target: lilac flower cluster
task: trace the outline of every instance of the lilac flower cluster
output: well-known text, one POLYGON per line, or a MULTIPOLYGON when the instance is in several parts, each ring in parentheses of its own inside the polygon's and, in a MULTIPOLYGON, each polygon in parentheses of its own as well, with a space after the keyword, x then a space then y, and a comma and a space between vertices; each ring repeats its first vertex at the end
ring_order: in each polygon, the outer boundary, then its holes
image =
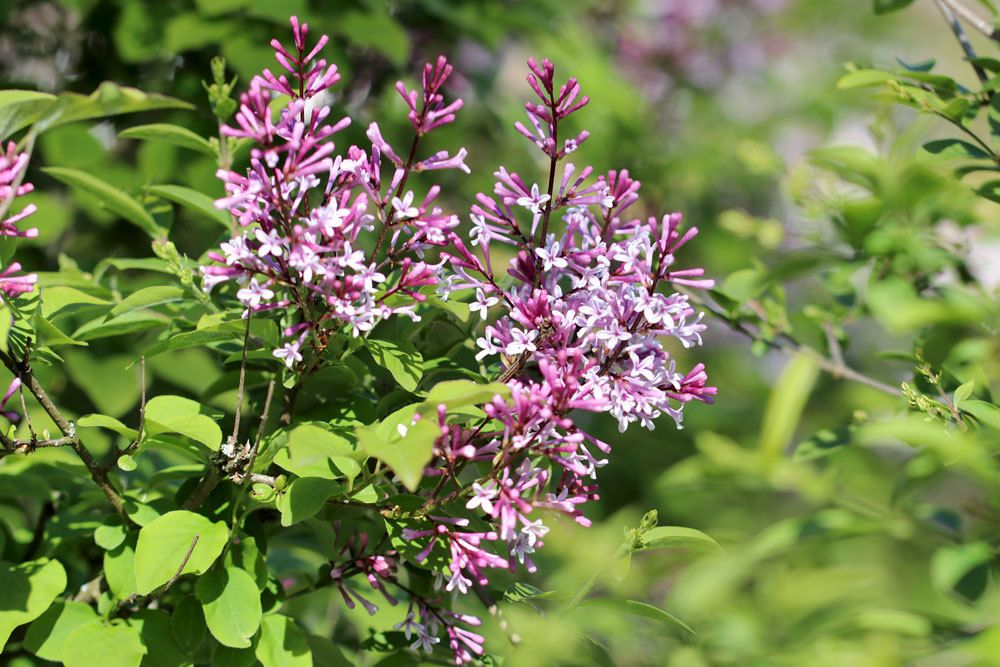
POLYGON ((359 574, 392 605, 397 601, 390 589, 400 589, 410 597, 407 615, 397 626, 416 649, 431 653, 444 634, 456 665, 484 654, 479 618, 448 610, 447 596, 484 590, 491 570, 536 571, 532 557, 549 532, 542 514, 557 512, 588 526, 582 505, 598 498, 596 475, 611 447, 580 428, 577 413, 609 413, 623 431, 634 422, 649 428, 664 414, 681 427, 684 406, 694 400, 712 403, 715 392, 701 363, 684 371, 663 344, 672 337, 685 349, 700 345, 705 326, 682 289, 711 287, 701 268, 682 268, 675 256, 698 230, 682 231, 680 214, 646 219, 627 217, 641 186, 624 170, 593 177, 594 169, 565 162, 590 136, 585 130, 566 137, 565 120, 589 103, 576 78, 556 87, 553 63, 529 60, 528 83, 538 99, 525 105, 529 121, 515 126, 548 160, 548 181, 538 184, 500 166, 492 195, 480 193, 471 207, 469 242, 458 233, 459 218, 435 205, 442 188, 433 185, 421 196, 405 188, 412 173, 438 169, 468 170, 465 149, 417 158, 421 138, 453 120, 463 101, 445 101, 443 88, 453 70, 443 57, 424 68, 420 91, 397 84, 414 136, 408 152, 395 149, 376 122, 367 127, 368 153, 355 145, 337 156, 331 137, 350 121, 327 122, 326 90, 338 80, 336 67, 317 57, 327 37, 307 49, 307 26, 292 18, 293 48, 271 42, 284 73, 262 72, 243 95, 235 127, 222 128, 225 134, 255 142, 247 172, 219 172, 229 195, 218 202, 244 230, 208 256, 215 261, 201 268, 206 290, 231 280, 246 315, 280 309, 286 321, 284 345, 273 354, 303 375, 317 369, 331 334, 345 332, 361 337, 392 314, 419 320, 418 307, 434 289, 442 299, 459 298, 486 324, 476 343, 483 373, 507 385, 509 399, 498 395, 481 407, 486 417, 474 425, 438 406, 439 432, 425 476, 438 482, 420 492, 424 506, 408 516, 397 535, 415 549, 369 545, 367 534, 350 535, 329 573, 349 609, 359 605, 374 614, 376 605, 349 582, 359 574), (436 570, 434 595, 412 592, 396 575, 403 559, 436 570), (503 276, 492 265, 502 245, 515 255, 503 276), (269 110, 275 95, 289 98, 276 119, 269 110))
POLYGON ((564 164, 558 184, 559 163, 589 136, 585 131, 559 145, 560 122, 587 103, 575 78, 556 89, 552 63, 529 61, 528 82, 541 102, 525 105, 533 133, 522 124, 517 127, 549 160, 549 177, 546 189, 500 167, 492 196, 480 193, 471 210, 473 252, 453 231, 447 256, 449 273, 438 291, 445 299, 457 291, 475 292, 472 309, 487 321, 492 307, 502 305, 505 314, 485 326, 477 358, 499 361, 498 378, 510 387, 510 401, 497 396, 483 408, 489 420, 475 428, 448 424, 443 409, 438 413, 442 434, 426 474, 455 479, 469 463, 478 467, 478 480, 443 495, 444 483, 435 488, 433 507, 465 498, 465 507, 494 528, 486 531, 469 529, 469 519, 429 515, 426 528, 404 530, 404 537, 427 545, 415 558, 425 561, 438 543, 445 547, 449 564, 444 590, 464 592, 487 583, 485 568, 535 571, 531 556, 548 533, 538 511, 556 511, 589 526, 580 506, 597 498, 596 472, 611 448, 579 427, 575 415, 580 411, 612 414, 622 431, 635 421, 648 428, 665 413, 681 428, 684 405, 694 400, 712 403, 716 388, 709 386, 702 363, 683 372, 663 344, 672 337, 685 349, 701 344, 704 325, 687 297, 675 288, 710 288, 702 268, 679 268, 675 255, 697 232, 696 227, 682 232, 679 213, 645 220, 624 217, 638 199, 639 184, 625 172, 612 171, 587 183, 593 169, 564 164), (494 243, 511 246, 515 254, 504 278, 496 274, 491 257, 494 243), (561 218, 560 231, 548 231, 555 214, 561 218))
MULTIPOLYGON (((9 213, 17 198, 34 191, 33 184, 23 182, 29 158, 27 153, 18 151, 14 142, 8 142, 5 152, 0 152, 0 236, 34 238, 38 236, 37 228, 20 229, 18 224, 35 213, 38 208, 33 204, 28 204, 15 213, 9 213)), ((21 263, 14 261, 4 268, 0 266, 0 291, 9 299, 33 291, 37 282, 37 275, 23 273, 21 263)), ((0 414, 12 422, 18 422, 20 418, 18 412, 3 409, 21 386, 20 378, 14 377, 0 400, 0 414)))
POLYGON ((291 368, 302 362, 306 343, 321 354, 331 333, 346 325, 354 336, 364 335, 385 318, 398 314, 419 320, 414 307, 425 298, 419 288, 438 283, 439 268, 422 260, 426 249, 446 243, 447 232, 458 224, 458 218, 434 205, 441 188, 432 186, 421 199, 405 187, 410 173, 439 169, 466 170, 464 148, 453 156, 441 151, 417 162, 415 155, 420 137, 453 120, 462 100, 445 104, 441 90, 453 70, 443 57, 424 69, 422 91, 407 90, 401 81, 396 87, 407 104, 415 135, 409 159, 404 162, 384 138, 376 122, 366 132, 372 143, 370 153, 352 145, 343 155, 334 155, 333 134, 349 125, 349 117, 329 123, 330 107, 323 104, 326 91, 340 79, 336 67, 317 57, 329 38, 323 35, 312 49, 306 50, 308 26, 292 19, 294 46, 288 50, 277 40, 271 41, 278 62, 286 72, 277 75, 268 70, 253 79, 242 97, 235 127, 222 127, 223 134, 255 142, 247 172, 219 171, 229 196, 218 201, 245 230, 208 255, 215 263, 201 267, 205 290, 231 280, 240 284, 236 294, 246 313, 294 308, 299 319, 285 328, 286 342, 273 353, 291 368), (380 226, 376 255, 386 246, 388 258, 378 264, 362 250, 361 233, 371 231, 380 226), (270 104, 278 95, 289 98, 277 120, 272 119, 270 104), (388 269, 397 267, 401 271, 390 281, 388 269), (383 166, 392 170, 389 179, 383 179, 383 166))
MULTIPOLYGON (((16 199, 33 191, 32 184, 23 182, 24 173, 27 168, 29 157, 27 153, 18 152, 14 142, 9 142, 5 152, 0 152, 0 236, 33 238, 38 236, 38 228, 19 229, 18 224, 36 212, 37 208, 34 204, 28 204, 18 212, 7 215, 16 199)), ((37 274, 21 274, 21 263, 13 262, 5 268, 0 268, 0 291, 8 297, 13 297, 33 290, 37 280, 37 274)))

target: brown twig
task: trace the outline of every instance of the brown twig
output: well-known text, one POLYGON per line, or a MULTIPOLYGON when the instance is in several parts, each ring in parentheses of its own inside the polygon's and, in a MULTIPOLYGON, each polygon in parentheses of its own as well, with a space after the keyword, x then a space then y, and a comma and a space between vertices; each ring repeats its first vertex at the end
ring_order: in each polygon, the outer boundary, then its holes
POLYGON ((940 3, 944 5, 956 15, 982 34, 994 41, 1000 43, 1000 29, 967 7, 958 0, 940 0, 940 3))
POLYGON ((182 509, 191 511, 197 508, 205 501, 221 480, 222 476, 217 464, 213 461, 210 465, 205 475, 194 490, 188 497, 182 505, 182 509))
MULTIPOLYGON (((223 476, 220 470, 218 461, 212 461, 205 475, 191 494, 182 505, 182 509, 193 510, 200 506, 208 497, 221 480, 223 476)), ((248 313, 245 331, 241 364, 235 411, 233 433, 229 440, 230 444, 235 448, 238 436, 245 390, 245 376, 250 333, 250 318, 248 313)), ((268 391, 268 405, 270 402, 270 397, 274 385, 273 380, 268 391)))
POLYGON ((232 435, 229 441, 234 447, 238 440, 239 430, 245 390, 245 381, 248 352, 250 332, 250 312, 248 308, 247 314, 238 386, 235 408, 235 415, 232 435))
POLYGON ((67 439, 66 444, 72 447, 88 471, 91 477, 107 498, 116 512, 127 524, 131 522, 125 511, 123 498, 111 482, 107 471, 101 467, 86 448, 77 434, 75 425, 65 418, 48 396, 33 374, 27 356, 20 363, 7 354, 0 353, 0 359, 9 370, 20 378, 41 406, 67 439))
POLYGON ((981 83, 987 83, 988 77, 984 69, 973 61, 978 57, 954 11, 946 4, 944 0, 934 0, 935 4, 954 34, 981 83))
POLYGON ((114 458, 104 466, 106 470, 110 470, 121 458, 127 455, 130 456, 136 452, 143 438, 145 429, 145 418, 147 398, 146 391, 146 381, 145 356, 140 356, 140 406, 138 427, 136 435, 131 443, 130 443, 123 449, 116 452, 114 458))
POLYGON ((754 340, 759 340, 772 349, 787 354, 803 354, 815 360, 819 367, 830 374, 835 378, 853 381, 894 396, 901 397, 903 392, 897 387, 882 382, 853 369, 842 362, 838 363, 820 354, 810 347, 802 345, 787 335, 782 335, 773 339, 767 339, 741 322, 732 319, 724 312, 708 302, 688 292, 689 299, 703 308, 709 313, 725 322, 732 330, 754 340))

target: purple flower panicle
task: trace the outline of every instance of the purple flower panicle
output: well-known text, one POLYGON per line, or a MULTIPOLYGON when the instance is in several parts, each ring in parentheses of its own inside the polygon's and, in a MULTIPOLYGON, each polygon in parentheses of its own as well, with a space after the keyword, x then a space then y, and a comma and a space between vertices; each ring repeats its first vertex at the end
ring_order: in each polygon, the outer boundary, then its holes
POLYGON ((623 431, 635 423, 650 429, 665 415, 681 429, 685 407, 693 401, 711 403, 716 393, 701 362, 687 367, 670 349, 696 349, 706 328, 687 291, 712 287, 703 269, 686 264, 681 253, 698 228, 683 228, 680 214, 643 218, 630 216, 641 186, 625 169, 602 174, 566 161, 590 137, 586 130, 566 138, 563 121, 589 103, 575 77, 557 85, 552 62, 529 60, 527 80, 537 99, 526 104, 527 122, 514 126, 548 159, 548 177, 539 182, 498 166, 492 193, 479 193, 471 205, 468 240, 458 230, 460 219, 437 204, 442 189, 434 184, 422 193, 406 188, 412 173, 442 169, 469 171, 465 149, 420 155, 421 138, 454 119, 463 101, 446 99, 444 89, 453 69, 443 57, 425 66, 419 89, 397 83, 414 136, 408 150, 394 148, 375 121, 367 127, 368 151, 355 145, 337 153, 332 136, 350 120, 330 121, 324 92, 339 80, 335 66, 318 57, 327 37, 309 47, 307 26, 292 18, 293 47, 271 42, 283 74, 265 72, 251 81, 234 123, 222 133, 254 141, 248 170, 219 172, 228 194, 216 204, 230 213, 243 231, 220 246, 201 269, 205 290, 230 281, 246 315, 278 309, 291 313, 274 356, 300 374, 317 369, 331 334, 365 335, 384 319, 398 314, 416 321, 429 293, 466 300, 483 327, 475 343, 482 374, 508 386, 509 398, 498 396, 481 406, 486 417, 473 425, 439 405, 433 457, 424 472, 436 484, 420 492, 425 504, 400 533, 417 546, 410 563, 437 568, 437 592, 430 596, 414 593, 396 575, 404 554, 380 543, 371 549, 366 534, 351 535, 329 573, 349 609, 360 605, 373 614, 377 605, 348 581, 359 574, 391 605, 397 588, 410 596, 406 617, 397 625, 414 649, 429 653, 445 638, 455 664, 468 663, 484 653, 478 618, 449 611, 448 598, 486 587, 494 570, 535 572, 533 556, 545 540, 547 515, 561 514, 586 527, 585 505, 599 498, 597 471, 608 462, 611 447, 581 428, 579 414, 609 414, 623 431), (494 266, 494 243, 514 252, 508 266, 494 266), (276 116, 269 108, 276 94, 289 99, 276 116), (470 470, 475 481, 459 484, 459 474, 470 470))

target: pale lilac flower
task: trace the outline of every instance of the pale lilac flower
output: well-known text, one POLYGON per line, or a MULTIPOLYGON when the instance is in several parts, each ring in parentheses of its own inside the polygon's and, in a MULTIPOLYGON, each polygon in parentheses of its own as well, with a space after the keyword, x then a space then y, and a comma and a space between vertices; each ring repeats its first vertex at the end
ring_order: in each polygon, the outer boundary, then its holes
POLYGON ((416 218, 419 214, 419 209, 412 205, 414 198, 414 193, 411 191, 407 191, 401 200, 399 197, 393 197, 392 202, 392 206, 396 211, 400 219, 411 219, 416 218))
POLYGON ((276 358, 284 360, 285 365, 290 369, 293 368, 296 363, 302 361, 303 358, 298 345, 294 343, 286 343, 280 348, 274 350, 273 354, 276 358))
POLYGON ((487 296, 484 292, 482 288, 476 288, 476 300, 468 306, 472 313, 479 312, 482 320, 486 320, 489 308, 499 303, 499 299, 491 295, 487 296))
POLYGON ((530 195, 522 196, 515 200, 517 204, 526 208, 536 215, 541 215, 543 205, 551 199, 550 195, 540 193, 538 183, 532 185, 530 195))

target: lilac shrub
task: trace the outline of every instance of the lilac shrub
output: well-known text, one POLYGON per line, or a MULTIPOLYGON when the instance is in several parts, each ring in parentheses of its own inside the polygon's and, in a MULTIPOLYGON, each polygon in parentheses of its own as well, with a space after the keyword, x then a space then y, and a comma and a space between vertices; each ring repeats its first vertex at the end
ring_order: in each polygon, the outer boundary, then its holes
MULTIPOLYGON (((711 288, 702 269, 678 265, 677 252, 698 233, 696 227, 683 230, 679 213, 645 220, 626 216, 639 197, 640 184, 625 169, 597 176, 566 161, 590 136, 586 130, 567 137, 566 119, 589 103, 575 77, 558 86, 552 62, 529 60, 527 82, 538 100, 525 104, 528 123, 515 126, 548 161, 547 185, 498 167, 493 195, 480 193, 470 208, 468 227, 440 201, 451 201, 437 184, 419 192, 407 188, 414 173, 445 169, 469 172, 466 149, 421 156, 422 138, 455 119, 463 100, 448 100, 444 89, 453 69, 443 56, 425 66, 419 91, 397 83, 414 136, 406 151, 392 145, 375 121, 366 130, 370 146, 337 151, 333 138, 351 119, 333 119, 324 93, 340 79, 336 66, 319 57, 327 37, 308 45, 308 27, 292 18, 293 46, 271 41, 282 73, 265 70, 243 93, 234 126, 222 127, 222 135, 253 141, 248 171, 219 171, 228 195, 216 203, 238 221, 240 232, 209 255, 213 262, 200 268, 206 291, 231 282, 246 318, 281 314, 283 342, 272 353, 294 373, 306 377, 322 366, 337 333, 363 339, 385 320, 398 315, 417 322, 428 296, 461 301, 485 324, 476 344, 482 373, 506 389, 481 404, 482 417, 473 423, 449 413, 445 402, 396 426, 403 437, 421 420, 432 420, 437 430, 424 476, 437 482, 414 490, 419 501, 399 536, 411 549, 372 543, 366 533, 352 534, 329 574, 348 606, 375 612, 375 603, 345 582, 358 574, 391 605, 401 593, 409 598, 407 616, 398 626, 415 648, 429 651, 443 639, 459 665, 483 654, 483 637, 472 630, 481 620, 448 610, 448 595, 483 591, 493 570, 535 572, 532 554, 543 545, 549 514, 563 514, 586 526, 585 503, 598 498, 597 472, 612 449, 579 426, 580 414, 610 413, 623 433, 634 422, 651 429, 666 414, 681 428, 684 406, 692 400, 711 402, 715 392, 701 363, 683 370, 664 344, 673 337, 684 349, 700 345, 705 325, 681 288, 711 288), (436 571, 434 593, 411 591, 398 577, 401 560, 436 571), (498 244, 515 252, 507 268, 494 266, 498 244), (279 95, 288 99, 275 119, 270 108, 279 95)), ((394 518, 386 509, 394 494, 384 490, 371 508, 394 518)))

